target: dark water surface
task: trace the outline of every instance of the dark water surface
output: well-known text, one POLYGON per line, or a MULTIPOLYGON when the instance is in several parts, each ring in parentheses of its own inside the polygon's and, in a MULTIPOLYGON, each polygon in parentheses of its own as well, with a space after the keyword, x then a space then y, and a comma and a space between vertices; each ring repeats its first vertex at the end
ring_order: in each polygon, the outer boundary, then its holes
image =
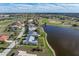
POLYGON ((47 26, 43 26, 44 30, 46 31, 48 36, 47 35, 47 39, 49 43, 55 51, 56 53, 56 55, 61 56, 71 56, 75 55, 73 56, 77 55, 78 57, 79 53, 79 30, 75 30, 67 28, 62 28, 53 26, 45 25, 47 26))

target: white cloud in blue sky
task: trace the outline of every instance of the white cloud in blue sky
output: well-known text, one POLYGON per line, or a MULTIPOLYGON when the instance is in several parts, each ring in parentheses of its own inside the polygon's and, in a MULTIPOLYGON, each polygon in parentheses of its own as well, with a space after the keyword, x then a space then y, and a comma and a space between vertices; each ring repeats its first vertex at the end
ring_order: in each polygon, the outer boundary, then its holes
POLYGON ((20 3, 0 3, 0 13, 62 13, 60 12, 64 13, 68 12, 73 13, 74 12, 75 13, 79 13, 79 4, 68 4, 62 3, 64 4, 54 3, 22 3, 24 4, 20 3))

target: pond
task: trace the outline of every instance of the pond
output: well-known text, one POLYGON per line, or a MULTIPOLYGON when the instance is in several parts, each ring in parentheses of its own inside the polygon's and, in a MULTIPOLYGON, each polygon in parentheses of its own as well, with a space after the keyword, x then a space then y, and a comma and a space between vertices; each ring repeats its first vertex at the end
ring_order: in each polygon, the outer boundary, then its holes
POLYGON ((44 28, 44 29, 47 34, 47 39, 49 43, 55 51, 57 56, 75 56, 79 55, 79 30, 69 29, 71 28, 64 28, 52 26, 47 25, 42 27, 44 28))

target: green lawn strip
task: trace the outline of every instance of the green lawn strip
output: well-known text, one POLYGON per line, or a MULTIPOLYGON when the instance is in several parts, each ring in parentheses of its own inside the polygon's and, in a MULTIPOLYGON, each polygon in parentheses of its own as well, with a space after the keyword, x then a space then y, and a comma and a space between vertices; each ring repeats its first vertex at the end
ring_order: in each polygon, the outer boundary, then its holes
POLYGON ((53 55, 53 53, 49 47, 48 46, 46 42, 47 38, 46 39, 46 34, 42 28, 40 28, 39 31, 40 31, 39 42, 39 48, 40 46, 43 50, 44 48, 45 54, 46 52, 49 56, 53 55))
MULTIPOLYGON (((40 30, 40 34, 43 34, 43 38, 45 38, 40 40, 43 40, 44 47, 46 51, 48 54, 49 55, 55 55, 54 49, 52 52, 48 45, 47 43, 49 43, 45 40, 47 40, 47 36, 42 27, 40 30)), ((38 20, 39 24, 42 25, 45 23, 49 24, 47 23, 49 23, 48 20, 49 19, 41 19, 43 20, 38 20)))
POLYGON ((24 47, 29 48, 37 48, 37 46, 35 45, 23 45, 24 47))
POLYGON ((42 30, 44 34, 44 36, 45 36, 43 40, 45 48, 47 48, 48 54, 49 55, 53 55, 53 53, 49 47, 48 44, 47 40, 47 36, 42 27, 42 30))

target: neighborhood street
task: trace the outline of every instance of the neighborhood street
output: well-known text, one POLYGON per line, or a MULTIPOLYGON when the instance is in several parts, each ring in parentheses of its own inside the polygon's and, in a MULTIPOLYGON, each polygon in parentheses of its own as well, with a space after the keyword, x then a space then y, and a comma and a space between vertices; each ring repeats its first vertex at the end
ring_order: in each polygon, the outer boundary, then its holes
MULTIPOLYGON (((3 55, 1 56, 6 56, 12 49, 12 47, 13 49, 15 45, 18 44, 17 40, 16 40, 12 42, 11 43, 1 54, 0 52, 0 56, 3 55)), ((22 37, 22 36, 25 31, 25 27, 23 27, 20 33, 17 37, 18 38, 22 37)))

